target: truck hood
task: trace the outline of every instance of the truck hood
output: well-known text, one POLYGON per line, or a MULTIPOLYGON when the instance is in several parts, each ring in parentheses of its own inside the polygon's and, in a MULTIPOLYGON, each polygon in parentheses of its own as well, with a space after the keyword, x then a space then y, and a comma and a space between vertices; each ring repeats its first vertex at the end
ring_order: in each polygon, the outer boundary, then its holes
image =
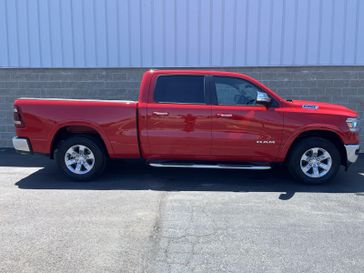
POLYGON ((346 107, 341 105, 333 104, 324 102, 320 102, 301 100, 292 100, 290 102, 293 107, 295 107, 308 110, 321 112, 322 113, 333 114, 351 117, 357 117, 358 113, 357 112, 346 107))

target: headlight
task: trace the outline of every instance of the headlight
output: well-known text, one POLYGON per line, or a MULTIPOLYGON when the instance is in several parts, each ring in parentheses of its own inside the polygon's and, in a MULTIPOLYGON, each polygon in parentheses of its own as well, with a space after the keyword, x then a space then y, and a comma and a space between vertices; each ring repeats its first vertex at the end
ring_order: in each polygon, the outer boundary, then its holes
POLYGON ((348 118, 347 117, 346 122, 348 126, 350 131, 353 132, 358 132, 359 130, 359 118, 348 118))

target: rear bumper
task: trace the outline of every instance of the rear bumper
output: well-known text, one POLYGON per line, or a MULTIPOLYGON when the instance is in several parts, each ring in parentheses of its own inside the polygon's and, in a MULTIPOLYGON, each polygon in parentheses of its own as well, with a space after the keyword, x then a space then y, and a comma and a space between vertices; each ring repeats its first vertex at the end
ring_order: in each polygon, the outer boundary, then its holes
POLYGON ((32 151, 30 143, 28 139, 26 138, 13 137, 12 141, 14 149, 18 152, 21 153, 31 153, 32 151))
POLYGON ((347 156, 347 160, 349 164, 355 163, 357 161, 359 154, 360 149, 360 145, 358 144, 356 145, 344 145, 346 150, 347 156))

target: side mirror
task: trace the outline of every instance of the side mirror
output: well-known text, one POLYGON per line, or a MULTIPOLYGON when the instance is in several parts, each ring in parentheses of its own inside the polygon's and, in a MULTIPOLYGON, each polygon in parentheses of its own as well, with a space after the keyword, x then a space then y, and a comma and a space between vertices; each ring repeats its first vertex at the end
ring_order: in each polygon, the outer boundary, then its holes
POLYGON ((258 91, 257 93, 256 104, 262 104, 266 106, 267 106, 271 103, 271 99, 268 95, 268 94, 264 92, 258 91))

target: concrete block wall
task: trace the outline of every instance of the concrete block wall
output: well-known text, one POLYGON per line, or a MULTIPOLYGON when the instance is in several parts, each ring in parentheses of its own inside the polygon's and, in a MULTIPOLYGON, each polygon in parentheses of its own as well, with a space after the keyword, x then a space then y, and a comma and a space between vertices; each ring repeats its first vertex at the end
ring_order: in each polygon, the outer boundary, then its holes
MULTIPOLYGON (((71 69, 24 69, 2 68, 0 72, 0 147, 11 147, 11 139, 14 135, 14 129, 12 119, 12 106, 14 99, 18 97, 69 98, 114 99, 124 99, 137 100, 140 80, 145 69, 139 68, 71 69)), ((261 81, 285 98, 289 98, 322 101, 341 104, 356 110, 363 116, 364 102, 364 66, 345 66, 335 67, 331 66, 327 67, 251 67, 229 68, 214 68, 214 70, 221 70, 245 73, 261 81)), ((364 144, 363 130, 361 136, 364 144)), ((364 119, 362 119, 362 126, 364 125, 364 119)))

